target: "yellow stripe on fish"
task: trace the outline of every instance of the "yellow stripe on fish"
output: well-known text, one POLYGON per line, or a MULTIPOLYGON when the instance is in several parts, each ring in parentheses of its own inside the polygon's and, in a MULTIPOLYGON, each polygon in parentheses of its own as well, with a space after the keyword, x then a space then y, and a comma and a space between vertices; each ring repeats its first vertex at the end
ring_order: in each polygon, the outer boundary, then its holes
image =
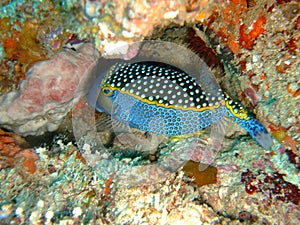
POLYGON ((247 109, 238 103, 231 99, 227 93, 224 93, 225 100, 226 106, 226 107, 234 117, 238 118, 242 120, 248 120, 250 119, 249 115, 249 111, 247 111, 247 109))

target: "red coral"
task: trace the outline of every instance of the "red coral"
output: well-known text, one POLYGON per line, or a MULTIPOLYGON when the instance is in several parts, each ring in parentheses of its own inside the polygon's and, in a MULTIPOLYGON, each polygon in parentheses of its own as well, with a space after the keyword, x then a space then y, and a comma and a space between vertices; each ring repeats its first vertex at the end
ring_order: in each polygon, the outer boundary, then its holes
POLYGON ((11 167, 15 166, 18 162, 22 161, 22 166, 24 166, 28 172, 33 174, 36 170, 35 162, 38 158, 37 154, 32 151, 34 150, 30 149, 23 149, 27 147, 22 147, 27 144, 26 143, 19 135, 8 132, 4 132, 4 131, 0 129, 0 169, 11 167))
POLYGON ((277 3, 280 4, 291 2, 293 0, 276 0, 277 3))
POLYGON ((297 186, 291 183, 284 180, 283 177, 286 175, 275 172, 272 176, 262 171, 255 173, 249 170, 241 174, 241 180, 245 185, 245 189, 248 194, 253 194, 259 192, 268 194, 271 202, 273 198, 282 201, 287 202, 291 202, 298 205, 300 201, 300 192, 297 186), (265 177, 263 178, 257 178, 259 177, 265 177))
POLYGON ((300 17, 299 15, 297 19, 296 19, 294 28, 295 30, 299 28, 300 24, 300 17))
POLYGON ((265 29, 262 27, 265 25, 266 21, 266 17, 263 15, 262 15, 253 23, 252 27, 253 27, 251 31, 250 31, 248 35, 245 30, 246 29, 245 24, 242 24, 240 28, 240 40, 239 42, 242 47, 249 50, 252 49, 253 45, 254 45, 254 41, 259 35, 263 33, 265 29))
POLYGON ((265 29, 263 27, 266 22, 266 17, 263 15, 261 15, 254 23, 253 25, 253 29, 251 30, 249 34, 251 38, 255 39, 256 38, 261 34, 263 33, 265 29))
POLYGON ((288 48, 289 53, 293 55, 296 55, 297 51, 300 46, 298 46, 300 39, 299 41, 300 37, 297 41, 296 39, 292 37, 286 44, 288 48))
POLYGON ((242 24, 240 28, 240 38, 239 42, 242 47, 246 49, 250 49, 252 48, 254 44, 254 40, 250 38, 248 34, 245 31, 245 24, 242 24))
POLYGON ((231 2, 238 5, 245 6, 247 5, 247 1, 245 0, 230 0, 230 2, 231 2))
POLYGON ((228 42, 228 46, 234 54, 237 54, 239 50, 239 42, 237 41, 236 40, 234 36, 229 36, 228 39, 227 44, 228 42))

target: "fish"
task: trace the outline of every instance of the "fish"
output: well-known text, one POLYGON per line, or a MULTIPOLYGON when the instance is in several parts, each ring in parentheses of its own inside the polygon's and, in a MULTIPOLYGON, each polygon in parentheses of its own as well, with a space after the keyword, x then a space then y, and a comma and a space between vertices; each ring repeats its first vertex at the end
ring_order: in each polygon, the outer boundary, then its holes
POLYGON ((272 145, 272 138, 264 126, 256 119, 255 115, 249 112, 244 106, 230 98, 231 97, 220 89, 214 91, 204 90, 203 86, 195 78, 184 71, 172 65, 160 62, 150 61, 142 61, 133 63, 116 63, 97 78, 94 84, 90 90, 87 97, 90 104, 94 106, 97 111, 106 113, 114 119, 131 127, 147 132, 170 137, 191 134, 201 131, 213 124, 218 123, 222 118, 227 117, 231 118, 238 124, 249 132, 259 145, 268 150, 272 145))

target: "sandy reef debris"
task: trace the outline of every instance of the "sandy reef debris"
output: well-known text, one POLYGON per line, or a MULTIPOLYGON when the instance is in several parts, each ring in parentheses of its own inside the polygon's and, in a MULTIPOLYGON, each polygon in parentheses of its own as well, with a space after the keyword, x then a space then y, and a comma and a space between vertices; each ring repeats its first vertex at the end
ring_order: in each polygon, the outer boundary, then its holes
MULTIPOLYGON (((108 224, 159 224, 193 224, 197 223, 206 224, 218 223, 227 224, 256 223, 273 224, 282 223, 299 224, 299 210, 296 204, 281 197, 287 194, 284 186, 278 187, 253 181, 252 185, 256 187, 265 185, 263 191, 254 191, 250 194, 245 191, 245 184, 242 180, 242 172, 250 168, 255 172, 259 171, 263 168, 271 177, 275 168, 268 156, 263 149, 257 149, 257 153, 253 156, 253 149, 254 141, 249 139, 237 144, 229 151, 220 153, 216 159, 217 173, 217 183, 199 187, 193 183, 191 178, 186 177, 181 169, 176 173, 165 173, 164 178, 153 181, 153 176, 157 176, 157 165, 140 165, 128 170, 134 177, 122 172, 122 168, 106 174, 107 165, 103 164, 96 169, 87 165, 76 147, 70 142, 57 138, 53 146, 38 147, 34 148, 40 158, 36 162, 36 170, 35 174, 29 174, 22 169, 22 165, 0 171, 1 182, 1 207, 0 214, 2 222, 9 221, 31 223, 61 224, 65 223, 108 224), (277 188, 281 189, 276 193, 271 191, 277 188)), ((299 189, 293 200, 299 199, 299 189)), ((262 175, 260 179, 266 177, 262 175)))

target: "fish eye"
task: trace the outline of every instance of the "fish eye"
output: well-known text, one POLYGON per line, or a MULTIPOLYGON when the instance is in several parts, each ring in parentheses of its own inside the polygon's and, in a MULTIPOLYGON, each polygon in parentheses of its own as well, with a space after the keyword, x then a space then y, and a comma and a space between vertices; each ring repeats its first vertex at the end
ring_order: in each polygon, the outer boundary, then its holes
POLYGON ((109 97, 113 95, 113 91, 108 88, 103 88, 102 90, 104 94, 104 95, 109 97))

